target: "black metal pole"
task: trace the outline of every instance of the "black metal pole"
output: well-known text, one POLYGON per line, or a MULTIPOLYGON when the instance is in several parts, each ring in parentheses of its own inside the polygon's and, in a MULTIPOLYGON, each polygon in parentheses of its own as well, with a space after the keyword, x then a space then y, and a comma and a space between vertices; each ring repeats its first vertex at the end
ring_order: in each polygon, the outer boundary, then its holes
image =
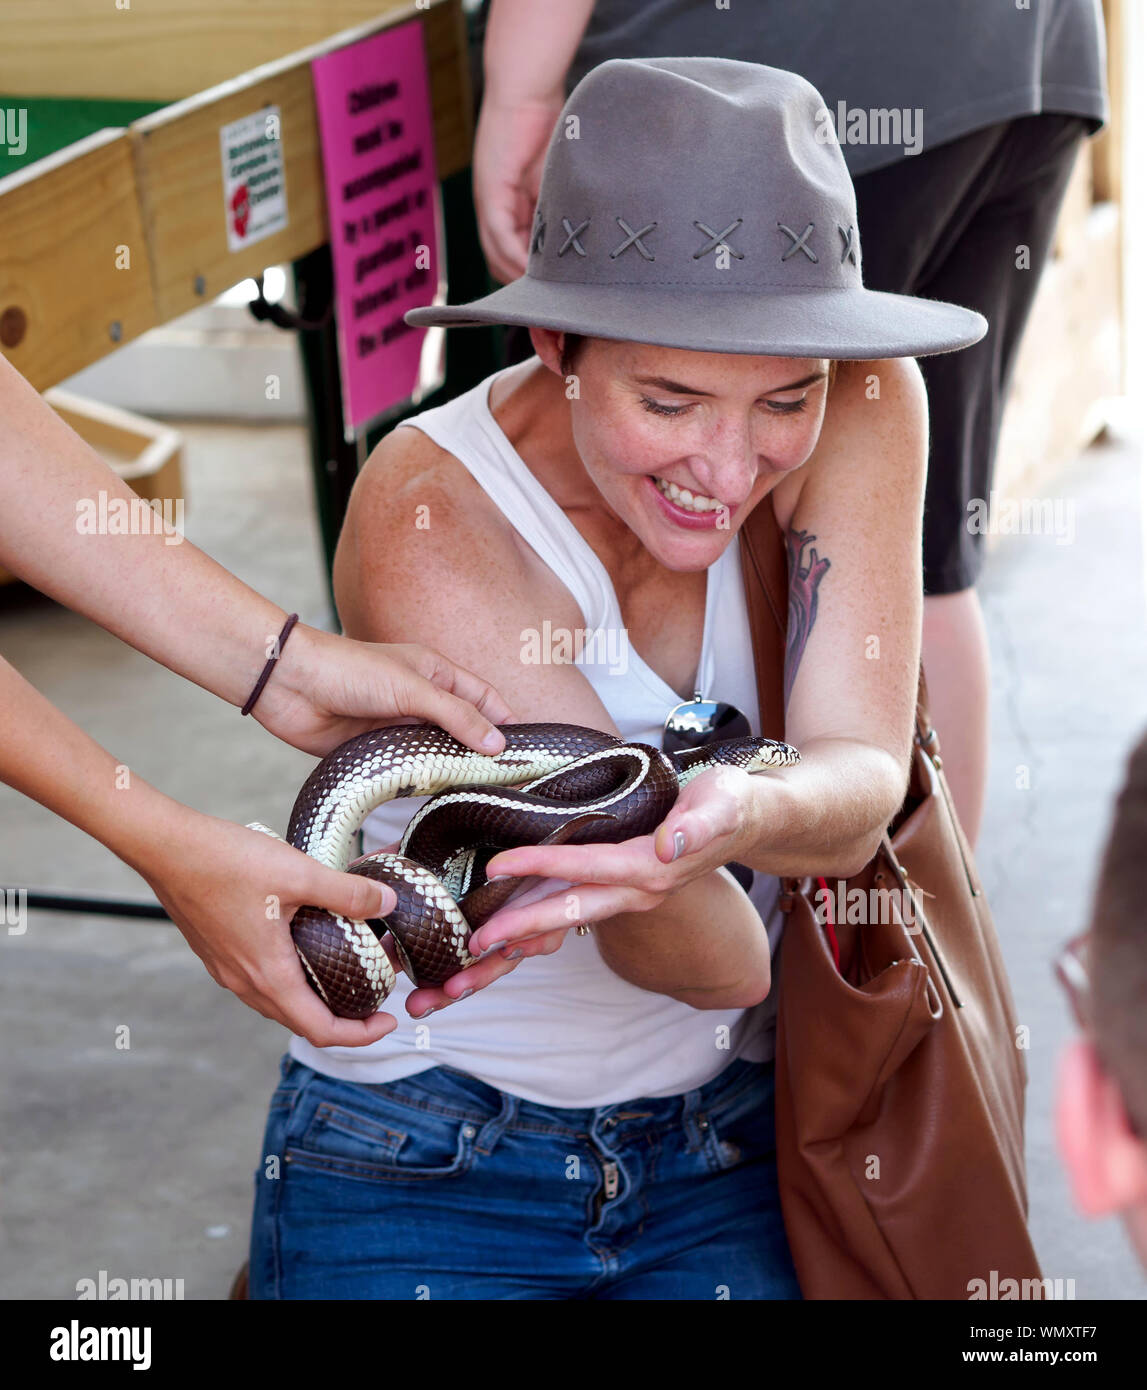
POLYGON ((157 902, 144 902, 27 890, 9 890, 9 892, 26 893, 26 905, 29 909, 168 921, 172 921, 164 908, 157 902))
POLYGON ((328 584, 341 525, 358 470, 357 445, 345 441, 335 318, 329 311, 333 297, 333 269, 330 248, 326 244, 293 264, 299 316, 310 321, 326 320, 322 326, 300 330, 299 341, 305 382, 314 485, 328 584))

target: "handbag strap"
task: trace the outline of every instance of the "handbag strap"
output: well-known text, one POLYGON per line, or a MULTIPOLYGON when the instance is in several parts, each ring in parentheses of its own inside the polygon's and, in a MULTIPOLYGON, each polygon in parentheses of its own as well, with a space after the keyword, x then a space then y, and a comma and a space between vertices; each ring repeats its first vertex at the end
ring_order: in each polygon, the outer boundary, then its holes
POLYGON ((770 496, 765 496, 743 524, 739 533, 742 575, 749 618, 758 695, 761 736, 783 741, 785 726, 784 689, 784 669, 788 606, 788 581, 786 549, 770 496))
MULTIPOLYGON (((783 741, 785 734, 784 671, 788 608, 788 561, 786 547, 770 496, 764 497, 739 529, 743 580, 751 630, 762 736, 783 741)), ((938 736, 931 723, 924 669, 920 664, 915 722, 917 736, 927 753, 934 758, 940 753, 938 736)))

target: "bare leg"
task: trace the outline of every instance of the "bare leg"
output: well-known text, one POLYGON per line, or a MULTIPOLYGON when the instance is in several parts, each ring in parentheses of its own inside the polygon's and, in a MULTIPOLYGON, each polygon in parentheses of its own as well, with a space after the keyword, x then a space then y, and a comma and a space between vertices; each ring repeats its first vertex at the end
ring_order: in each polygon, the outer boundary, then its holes
POLYGON ((979 833, 985 797, 989 747, 989 651, 982 609, 975 588, 952 593, 924 597, 923 637, 923 663, 927 677, 932 719, 941 743, 944 769, 962 828, 973 850, 979 833))

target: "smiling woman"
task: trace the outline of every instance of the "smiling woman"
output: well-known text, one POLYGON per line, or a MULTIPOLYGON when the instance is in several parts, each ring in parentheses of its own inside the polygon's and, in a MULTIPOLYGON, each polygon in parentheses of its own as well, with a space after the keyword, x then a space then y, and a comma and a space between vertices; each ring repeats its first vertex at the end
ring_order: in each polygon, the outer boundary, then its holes
POLYGON ((582 340, 576 374, 569 374, 570 350, 554 330, 535 328, 530 331, 539 356, 565 384, 575 454, 599 495, 651 555, 671 570, 708 568, 759 500, 810 456, 820 430, 826 404, 828 373, 824 360, 702 354, 601 339, 582 340))
MULTIPOLYGON (((701 491, 702 478, 674 479, 651 473, 649 479, 661 494, 664 513, 676 525, 699 530, 730 530, 732 513, 741 503, 701 491)), ((781 358, 781 381, 760 391, 753 400, 754 407, 777 416, 796 416, 811 410, 823 411, 824 397, 836 376, 837 362, 835 358, 796 378, 797 364, 781 358)), ((649 413, 670 420, 684 420, 702 401, 719 402, 722 394, 667 377, 631 374, 632 385, 649 389, 639 394, 640 406, 649 413)), ((560 334, 558 360, 568 396, 574 400, 580 395, 581 383, 577 367, 590 348, 599 342, 606 352, 617 345, 578 334, 560 334)), ((804 462, 804 457, 787 463, 793 452, 782 453, 774 447, 768 461, 777 472, 804 462)), ((800 436, 794 433, 791 440, 799 443, 800 436)))
MULTIPOLYGON (((549 879, 534 901, 505 908, 470 938, 477 962, 436 988, 397 988, 411 1018, 370 1048, 317 1048, 293 1038, 262 1151, 289 1157, 282 1181, 259 1180, 250 1269, 255 1297, 404 1297, 422 1283, 437 1297, 715 1297, 799 1297, 779 1210, 772 1124, 772 956, 781 933, 780 875, 848 877, 866 864, 904 793, 919 653, 921 520, 927 429, 921 374, 906 354, 956 347, 981 335, 984 321, 956 307, 866 292, 855 259, 833 253, 855 245, 855 207, 839 149, 815 140, 816 92, 790 73, 717 59, 606 62, 569 97, 581 138, 550 143, 527 276, 474 304, 413 311, 414 323, 524 322, 536 355, 391 432, 359 474, 335 564, 336 595, 345 629, 359 638, 428 641, 503 689, 522 721, 567 721, 659 745, 668 714, 697 693, 760 723, 737 534, 756 506, 770 507, 789 542, 791 575, 786 738, 801 749, 800 766, 751 775, 729 766, 695 776, 656 832, 621 844, 524 848, 498 853, 488 871, 549 879), (580 631, 619 639, 585 643, 576 660, 546 660, 536 634, 580 631), (639 134, 668 128, 690 131, 691 189, 680 188, 680 148, 639 134), (343 1114, 337 1135, 315 1117, 343 1114), (745 866, 747 892, 725 867, 745 866), (386 1152, 363 1137, 385 1133, 386 1152)), ((367 820, 365 849, 396 842, 411 812, 391 804, 367 820)))

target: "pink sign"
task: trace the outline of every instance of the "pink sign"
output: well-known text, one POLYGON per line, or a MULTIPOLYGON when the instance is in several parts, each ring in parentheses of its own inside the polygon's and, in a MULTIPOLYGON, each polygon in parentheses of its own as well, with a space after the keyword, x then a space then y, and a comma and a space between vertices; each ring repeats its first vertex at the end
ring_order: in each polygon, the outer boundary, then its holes
POLYGON ((421 23, 416 20, 313 60, 312 69, 323 160, 333 263, 345 430, 348 438, 394 407, 442 384, 441 333, 436 334, 436 362, 423 363, 427 330, 408 327, 402 317, 407 310, 434 301, 440 288, 438 188, 429 87, 421 23))

